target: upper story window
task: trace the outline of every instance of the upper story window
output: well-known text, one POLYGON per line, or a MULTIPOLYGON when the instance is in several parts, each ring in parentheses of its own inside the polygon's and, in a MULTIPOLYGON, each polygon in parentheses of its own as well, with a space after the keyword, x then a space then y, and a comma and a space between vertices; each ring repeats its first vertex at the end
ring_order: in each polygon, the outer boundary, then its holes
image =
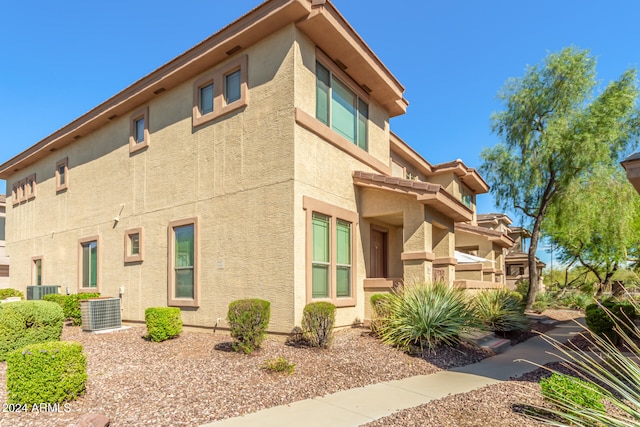
POLYGON ((460 192, 461 190, 461 200, 467 207, 472 208, 473 202, 473 195, 470 193, 465 189, 461 187, 460 192))
POLYGON ((56 192, 61 192, 67 190, 69 177, 68 176, 68 158, 64 158, 56 163, 56 170, 55 174, 56 182, 56 192))
POLYGON ((150 138, 149 131, 149 108, 146 107, 133 113, 130 118, 130 126, 129 149, 130 153, 134 153, 147 147, 148 147, 150 138))
POLYGON ((35 199, 36 195, 36 187, 37 183, 36 178, 36 174, 32 174, 26 178, 16 182, 12 186, 12 205, 15 206, 23 202, 29 201, 35 199))
POLYGON ((198 126, 218 118, 221 116, 244 107, 248 104, 248 57, 245 55, 207 73, 194 83, 193 98, 193 127, 198 126))
POLYGON ((368 150, 367 132, 368 114, 368 104, 352 90, 328 68, 316 61, 316 118, 331 128, 343 137, 363 149, 368 150))

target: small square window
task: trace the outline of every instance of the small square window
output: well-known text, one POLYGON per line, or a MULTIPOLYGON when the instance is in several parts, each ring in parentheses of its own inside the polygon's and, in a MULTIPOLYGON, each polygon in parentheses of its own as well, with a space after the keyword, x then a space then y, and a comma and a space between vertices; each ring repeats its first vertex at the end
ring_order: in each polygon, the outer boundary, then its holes
POLYGON ((139 227, 137 228, 129 229, 125 231, 125 252, 124 259, 125 263, 142 262, 144 257, 143 244, 144 239, 143 234, 143 228, 139 227))
POLYGON ((56 192, 66 191, 68 187, 68 158, 63 158, 65 159, 59 160, 56 164, 56 169, 55 173, 56 181, 56 192))
POLYGON ((149 133, 149 111, 148 107, 147 107, 135 112, 130 119, 130 126, 129 149, 131 154, 148 147, 150 138, 149 133))
POLYGON ((193 126, 196 127, 219 118, 220 117, 244 107, 248 104, 248 57, 244 55, 206 73, 193 83, 193 107, 192 112, 193 126))

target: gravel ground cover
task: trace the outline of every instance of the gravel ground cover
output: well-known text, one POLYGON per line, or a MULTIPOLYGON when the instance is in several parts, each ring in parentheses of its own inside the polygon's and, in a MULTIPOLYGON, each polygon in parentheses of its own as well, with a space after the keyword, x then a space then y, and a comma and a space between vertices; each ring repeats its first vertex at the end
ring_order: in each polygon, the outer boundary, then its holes
MULTIPOLYGON (((64 326, 62 340, 81 342, 87 357, 88 382, 86 395, 55 412, 0 413, 0 427, 17 426, 72 426, 82 414, 91 413, 103 414, 110 418, 112 426, 195 426, 220 419, 237 416, 267 408, 370 384, 424 374, 476 362, 492 354, 464 345, 451 349, 440 349, 436 353, 418 357, 411 356, 382 344, 363 329, 353 328, 336 331, 333 348, 326 350, 287 346, 281 339, 268 338, 260 351, 248 356, 230 351, 230 336, 221 333, 183 332, 180 337, 161 343, 153 343, 143 339, 147 328, 141 326, 106 334, 92 334, 81 331, 80 327, 64 326), (295 372, 290 375, 271 372, 261 368, 266 361, 281 356, 295 364, 295 372)), ((6 402, 6 362, 0 364, 0 402, 6 402)), ((506 402, 500 393, 515 394, 512 389, 483 390, 491 399, 506 402)), ((460 397, 452 396, 450 405, 475 405, 480 411, 483 406, 468 403, 460 397)), ((499 423, 475 424, 446 424, 437 422, 433 425, 504 425, 499 423)), ((494 410, 490 405, 484 409, 488 418, 494 410)), ((511 387, 508 382, 494 387, 511 387)), ((469 419, 483 419, 472 413, 469 419)), ((408 423, 395 424, 391 420, 389 425, 413 425, 408 423)), ((478 389, 477 399, 485 400, 478 389)), ((463 411, 454 410, 458 415, 463 411)))

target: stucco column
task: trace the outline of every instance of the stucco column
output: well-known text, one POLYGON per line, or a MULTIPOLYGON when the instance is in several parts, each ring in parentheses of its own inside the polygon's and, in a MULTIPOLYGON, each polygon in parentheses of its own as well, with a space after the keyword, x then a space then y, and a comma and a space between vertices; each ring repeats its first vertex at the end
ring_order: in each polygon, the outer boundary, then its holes
POLYGON ((403 251, 401 257, 403 264, 403 274, 405 283, 427 282, 431 282, 432 278, 432 262, 434 258, 432 250, 432 226, 430 222, 425 221, 425 210, 423 205, 415 205, 404 211, 403 220, 403 251))
POLYGON ((450 285, 452 284, 455 277, 455 267, 457 264, 455 257, 455 235, 453 222, 446 224, 436 222, 433 226, 433 251, 436 259, 433 261, 434 275, 434 280, 440 280, 450 285))

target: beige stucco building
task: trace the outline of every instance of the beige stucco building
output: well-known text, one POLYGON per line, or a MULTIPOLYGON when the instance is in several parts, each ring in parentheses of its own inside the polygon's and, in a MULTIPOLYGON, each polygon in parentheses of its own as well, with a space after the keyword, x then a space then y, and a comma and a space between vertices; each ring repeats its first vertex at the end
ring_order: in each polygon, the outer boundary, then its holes
MULTIPOLYGON (((486 181, 461 161, 433 166, 390 130, 389 119, 407 111, 403 87, 329 1, 312 0, 270 0, 20 154, 0 165, 0 178, 7 180, 7 251, 12 261, 12 286, 23 290, 28 285, 56 285, 69 292, 94 292, 122 298, 123 320, 143 321, 146 307, 179 306, 186 325, 223 328, 229 302, 241 298, 261 298, 271 301, 271 332, 287 332, 300 323, 304 306, 311 301, 330 301, 337 305, 337 325, 348 325, 368 318, 368 298, 372 293, 389 290, 401 280, 454 282, 456 275, 456 223, 474 221, 475 195, 488 192, 486 181)), ((485 276, 495 281, 503 273, 494 271, 485 276)))
POLYGON ((5 251, 6 242, 5 238, 6 230, 6 195, 0 195, 0 289, 7 288, 10 286, 9 279, 9 267, 10 269, 9 259, 6 255, 6 249, 5 251))

